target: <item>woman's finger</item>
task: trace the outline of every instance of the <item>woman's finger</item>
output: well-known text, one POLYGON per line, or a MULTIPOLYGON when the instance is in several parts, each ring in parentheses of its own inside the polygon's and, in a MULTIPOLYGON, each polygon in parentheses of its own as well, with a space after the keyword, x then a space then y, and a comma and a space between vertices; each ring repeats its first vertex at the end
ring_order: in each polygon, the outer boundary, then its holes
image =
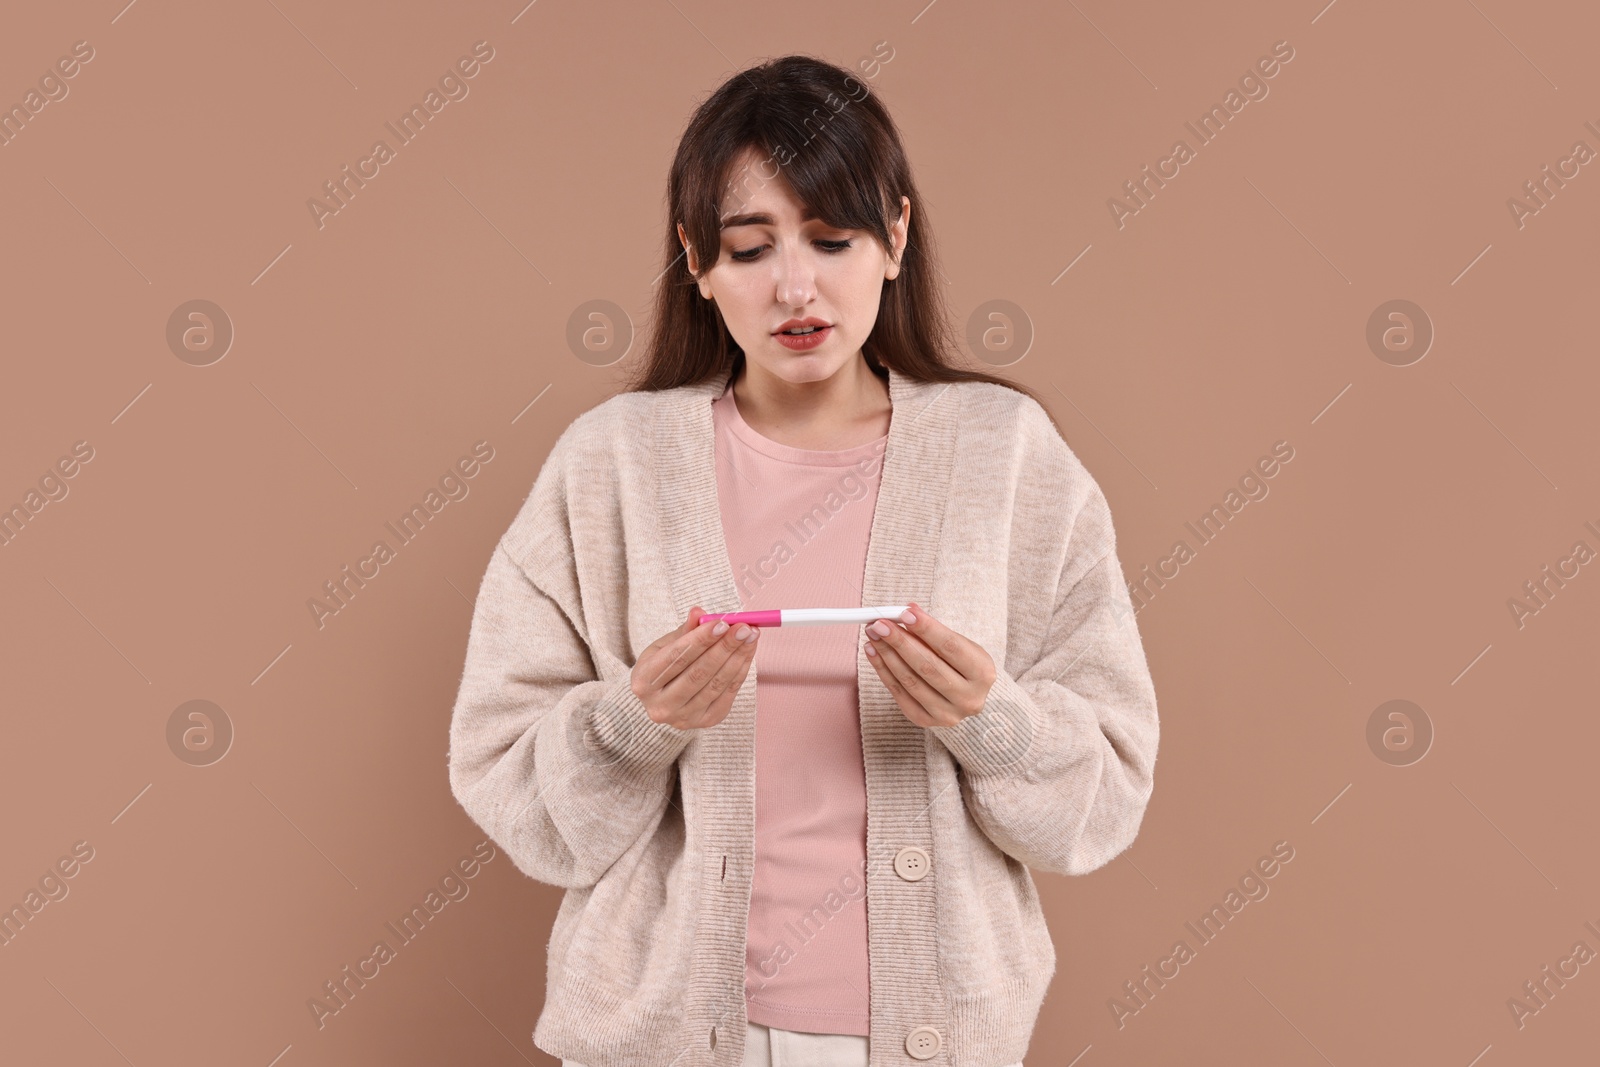
POLYGON ((730 658, 744 647, 746 637, 751 645, 755 642, 756 628, 741 623, 716 634, 717 627, 726 625, 719 623, 699 625, 697 632, 687 635, 687 650, 683 653, 680 670, 669 682, 661 686, 662 695, 669 706, 676 709, 690 704, 701 690, 717 673, 730 658))
MULTIPOLYGON (((707 725, 702 720, 713 707, 725 696, 731 701, 748 670, 758 642, 759 628, 748 627, 749 641, 735 641, 735 646, 704 681, 698 690, 688 696, 684 703, 682 715, 699 725, 707 725)), ((701 659, 708 659, 716 655, 720 649, 709 650, 701 659)), ((683 675, 688 678, 696 668, 692 668, 683 675)))
POLYGON ((736 652, 722 668, 732 675, 724 682, 718 695, 708 703, 701 725, 706 726, 714 725, 722 721, 730 711, 739 689, 745 681, 759 644, 759 640, 751 640, 742 651, 736 652))
MULTIPOLYGON (((660 654, 664 662, 652 675, 650 684, 664 692, 699 660, 700 656, 720 643, 725 645, 725 653, 733 651, 737 644, 737 634, 753 629, 742 625, 730 628, 719 620, 712 622, 699 622, 698 608, 690 613, 697 620, 695 625, 667 644, 660 654)), ((698 689, 702 681, 688 688, 680 687, 677 694, 684 695, 698 689)), ((715 669, 712 663, 704 675, 709 678, 709 669, 715 669)))
POLYGON ((931 718, 941 723, 958 721, 962 716, 950 698, 938 690, 908 664, 901 654, 898 647, 879 640, 874 646, 878 658, 884 659, 884 665, 903 691, 931 718))
MULTIPOLYGON (((881 653, 891 651, 896 654, 889 666, 899 665, 904 669, 895 671, 908 689, 916 693, 919 688, 930 690, 935 702, 954 703, 967 686, 967 680, 918 637, 900 625, 880 619, 867 627, 866 633, 875 650, 881 653), (881 635, 877 632, 880 625, 888 630, 887 634, 881 635)), ((932 711, 935 705, 918 694, 920 702, 932 711)))
POLYGON ((647 689, 668 682, 677 674, 686 658, 687 645, 682 639, 693 632, 699 619, 704 613, 698 604, 690 608, 684 622, 655 640, 641 652, 636 663, 635 672, 640 679, 649 679, 646 684, 647 689))
POLYGON ((880 679, 894 698, 908 720, 920 727, 926 728, 937 724, 928 712, 915 697, 908 693, 896 674, 886 665, 884 655, 873 654, 867 657, 878 673, 880 679))
POLYGON ((906 631, 915 635, 945 663, 968 681, 986 684, 992 681, 992 660, 980 645, 931 616, 919 605, 912 601, 907 611, 915 617, 911 623, 902 623, 906 631))

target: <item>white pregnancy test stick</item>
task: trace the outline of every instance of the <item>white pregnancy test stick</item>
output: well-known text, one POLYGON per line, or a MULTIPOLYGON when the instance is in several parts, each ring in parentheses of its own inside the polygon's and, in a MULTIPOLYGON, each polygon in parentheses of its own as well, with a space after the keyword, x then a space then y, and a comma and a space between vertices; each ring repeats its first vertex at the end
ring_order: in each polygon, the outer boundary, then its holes
POLYGON ((701 616, 699 622, 726 621, 731 627, 740 623, 758 627, 869 623, 878 619, 896 619, 908 609, 906 605, 849 608, 812 608, 780 609, 723 613, 709 613, 701 616))

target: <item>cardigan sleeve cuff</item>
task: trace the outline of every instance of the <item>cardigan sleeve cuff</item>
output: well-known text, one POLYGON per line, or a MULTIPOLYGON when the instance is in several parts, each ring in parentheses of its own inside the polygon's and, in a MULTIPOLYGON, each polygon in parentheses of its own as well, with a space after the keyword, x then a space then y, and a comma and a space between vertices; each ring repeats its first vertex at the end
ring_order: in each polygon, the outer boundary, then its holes
POLYGON ((970 776, 997 778, 1029 777, 1028 770, 1060 746, 1083 745, 1083 728, 1093 724, 1070 705, 1049 713, 1003 667, 996 666, 996 676, 981 710, 952 726, 938 726, 930 728, 970 776))
POLYGON ((668 724, 655 722, 632 689, 630 679, 625 676, 615 680, 608 693, 595 703, 584 727, 583 740, 586 760, 601 766, 612 780, 635 789, 650 789, 658 786, 661 773, 672 765, 691 740, 691 732, 668 724))

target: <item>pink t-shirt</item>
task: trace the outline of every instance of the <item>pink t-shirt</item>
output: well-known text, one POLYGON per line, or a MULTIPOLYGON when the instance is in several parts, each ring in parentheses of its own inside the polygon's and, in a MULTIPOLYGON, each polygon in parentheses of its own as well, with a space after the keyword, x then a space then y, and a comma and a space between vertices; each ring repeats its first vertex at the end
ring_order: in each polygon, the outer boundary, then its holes
MULTIPOLYGON (((747 937, 746 988, 749 1021, 786 1030, 869 1036, 869 977, 866 911, 866 790, 858 704, 857 647, 863 638, 859 624, 766 629, 757 648, 756 799, 755 858, 747 937)), ((861 606, 861 588, 887 437, 838 452, 793 448, 761 436, 741 419, 731 388, 713 403, 718 487, 722 524, 743 610, 861 606)))

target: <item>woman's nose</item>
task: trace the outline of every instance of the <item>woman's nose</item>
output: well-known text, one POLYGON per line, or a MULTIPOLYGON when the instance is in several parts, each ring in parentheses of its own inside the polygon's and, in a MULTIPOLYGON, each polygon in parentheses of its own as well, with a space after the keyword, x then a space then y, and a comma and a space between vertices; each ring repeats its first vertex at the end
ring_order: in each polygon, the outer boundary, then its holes
POLYGON ((795 249, 777 256, 776 299, 789 308, 802 308, 812 302, 816 296, 814 271, 803 253, 795 249))

